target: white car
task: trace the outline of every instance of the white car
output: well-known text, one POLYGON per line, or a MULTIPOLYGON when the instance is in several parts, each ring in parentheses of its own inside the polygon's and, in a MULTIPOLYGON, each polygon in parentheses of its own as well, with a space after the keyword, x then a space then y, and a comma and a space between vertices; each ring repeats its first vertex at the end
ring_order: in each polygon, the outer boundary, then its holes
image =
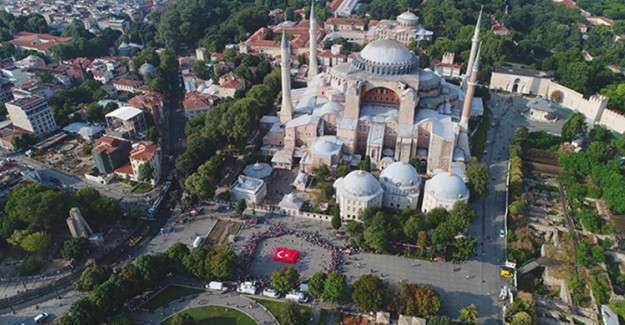
POLYGON ((279 298, 280 295, 278 291, 272 288, 266 288, 262 291, 262 295, 267 297, 274 298, 279 298))
POLYGON ((504 229, 500 229, 500 237, 503 238, 505 237, 505 233, 504 229))

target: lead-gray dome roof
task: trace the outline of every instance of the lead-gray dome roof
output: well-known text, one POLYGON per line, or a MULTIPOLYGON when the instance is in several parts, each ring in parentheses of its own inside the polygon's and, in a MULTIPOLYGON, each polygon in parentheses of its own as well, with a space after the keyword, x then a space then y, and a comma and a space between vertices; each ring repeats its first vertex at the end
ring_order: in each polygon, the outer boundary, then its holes
POLYGON ((145 62, 139 69, 139 74, 143 75, 148 74, 153 74, 156 68, 152 64, 145 62))
POLYGON ((438 199, 449 201, 461 200, 465 200, 469 198, 469 190, 461 177, 455 174, 446 172, 440 172, 427 181, 425 187, 425 192, 433 196, 438 199))
POLYGON ((408 11, 401 14, 397 17, 397 20, 401 20, 409 22, 413 22, 413 21, 417 22, 419 18, 413 13, 408 11))
POLYGON ((416 186, 420 186, 421 181, 421 177, 413 166, 407 163, 403 162, 396 162, 391 164, 381 172, 380 177, 381 182, 385 183, 389 183, 399 188, 411 188, 416 186))
POLYGON ((361 197, 375 195, 381 192, 382 189, 378 181, 369 173, 365 171, 360 170, 358 171, 353 171, 346 176, 343 181, 343 189, 350 194, 354 196, 361 197))
POLYGON ((352 63, 354 67, 376 74, 389 75, 406 74, 414 71, 418 68, 419 58, 412 52, 403 44, 398 41, 390 39, 381 39, 369 43, 354 59, 352 63))

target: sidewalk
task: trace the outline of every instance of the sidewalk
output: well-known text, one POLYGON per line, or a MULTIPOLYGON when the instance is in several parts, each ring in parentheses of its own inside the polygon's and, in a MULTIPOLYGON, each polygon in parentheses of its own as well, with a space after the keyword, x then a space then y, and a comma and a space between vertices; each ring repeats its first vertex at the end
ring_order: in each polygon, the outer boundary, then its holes
POLYGON ((207 293, 201 294, 196 298, 187 298, 182 301, 171 302, 167 307, 161 307, 153 312, 141 311, 127 312, 128 316, 135 322, 142 324, 157 324, 178 312, 191 308, 211 305, 222 306, 236 309, 246 314, 252 318, 260 325, 278 324, 275 318, 259 304, 252 301, 246 297, 233 292, 223 294, 213 294, 207 293))

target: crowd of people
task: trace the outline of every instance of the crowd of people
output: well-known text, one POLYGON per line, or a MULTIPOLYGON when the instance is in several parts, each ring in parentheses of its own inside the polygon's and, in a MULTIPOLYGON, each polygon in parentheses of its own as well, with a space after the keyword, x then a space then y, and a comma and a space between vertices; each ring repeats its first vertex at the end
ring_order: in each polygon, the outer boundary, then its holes
POLYGON ((238 275, 240 279, 246 278, 248 269, 252 262, 256 253, 257 247, 260 241, 266 239, 280 237, 286 235, 294 235, 299 238, 301 238, 316 246, 326 249, 331 252, 331 259, 328 266, 327 272, 331 273, 339 270, 342 259, 341 249, 331 244, 328 240, 321 238, 317 235, 311 232, 287 228, 284 224, 280 223, 279 224, 270 226, 268 230, 264 232, 257 232, 253 233, 241 251, 238 255, 239 259, 238 264, 238 275))

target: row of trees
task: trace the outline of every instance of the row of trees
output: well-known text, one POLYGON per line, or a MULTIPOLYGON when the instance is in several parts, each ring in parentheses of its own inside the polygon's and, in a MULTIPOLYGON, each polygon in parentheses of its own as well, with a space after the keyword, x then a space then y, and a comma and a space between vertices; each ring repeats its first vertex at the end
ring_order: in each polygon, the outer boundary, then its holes
POLYGON ((255 85, 249 90, 244 98, 238 99, 226 99, 212 109, 205 113, 198 114, 189 121, 185 127, 189 144, 186 152, 178 157, 175 164, 174 174, 181 182, 194 199, 205 199, 212 196, 218 183, 221 166, 221 157, 214 156, 217 150, 229 145, 233 145, 239 148, 243 148, 256 127, 258 117, 268 113, 272 106, 275 94, 267 85, 255 85))
POLYGON ((0 42, 8 41, 13 39, 12 35, 23 31, 37 33, 48 33, 49 29, 44 17, 38 14, 34 13, 26 15, 15 16, 11 13, 4 11, 0 12, 0 42))
POLYGON ((137 258, 134 263, 124 266, 120 272, 115 272, 108 266, 95 265, 84 270, 79 280, 74 283, 75 289, 90 292, 89 296, 80 299, 71 305, 70 312, 59 319, 60 324, 67 325, 83 325, 98 324, 112 315, 115 310, 123 306, 127 300, 134 297, 149 288, 161 285, 168 275, 175 273, 186 273, 205 279, 211 278, 228 279, 236 270, 236 255, 233 251, 217 245, 204 244, 190 252, 185 244, 175 243, 166 252, 147 255, 143 255, 137 258))
POLYGON ((411 210, 406 210, 398 214, 390 215, 373 206, 362 211, 358 218, 364 222, 360 224, 349 220, 346 226, 346 231, 351 237, 351 245, 380 252, 392 252, 398 249, 395 243, 405 242, 418 246, 418 252, 406 251, 406 254, 432 258, 443 252, 447 245, 453 259, 468 259, 475 255, 477 243, 472 236, 460 236, 456 238, 457 234, 469 226, 476 213, 463 201, 458 201, 450 212, 442 208, 434 208, 425 215, 415 214, 411 210))
POLYGON ((64 27, 61 36, 66 37, 72 37, 72 40, 67 44, 61 44, 53 46, 50 51, 56 60, 65 60, 78 57, 84 57, 93 58, 108 55, 110 49, 116 42, 122 33, 119 31, 108 28, 101 31, 98 36, 93 34, 84 28, 83 22, 78 20, 74 20, 71 25, 64 27))

